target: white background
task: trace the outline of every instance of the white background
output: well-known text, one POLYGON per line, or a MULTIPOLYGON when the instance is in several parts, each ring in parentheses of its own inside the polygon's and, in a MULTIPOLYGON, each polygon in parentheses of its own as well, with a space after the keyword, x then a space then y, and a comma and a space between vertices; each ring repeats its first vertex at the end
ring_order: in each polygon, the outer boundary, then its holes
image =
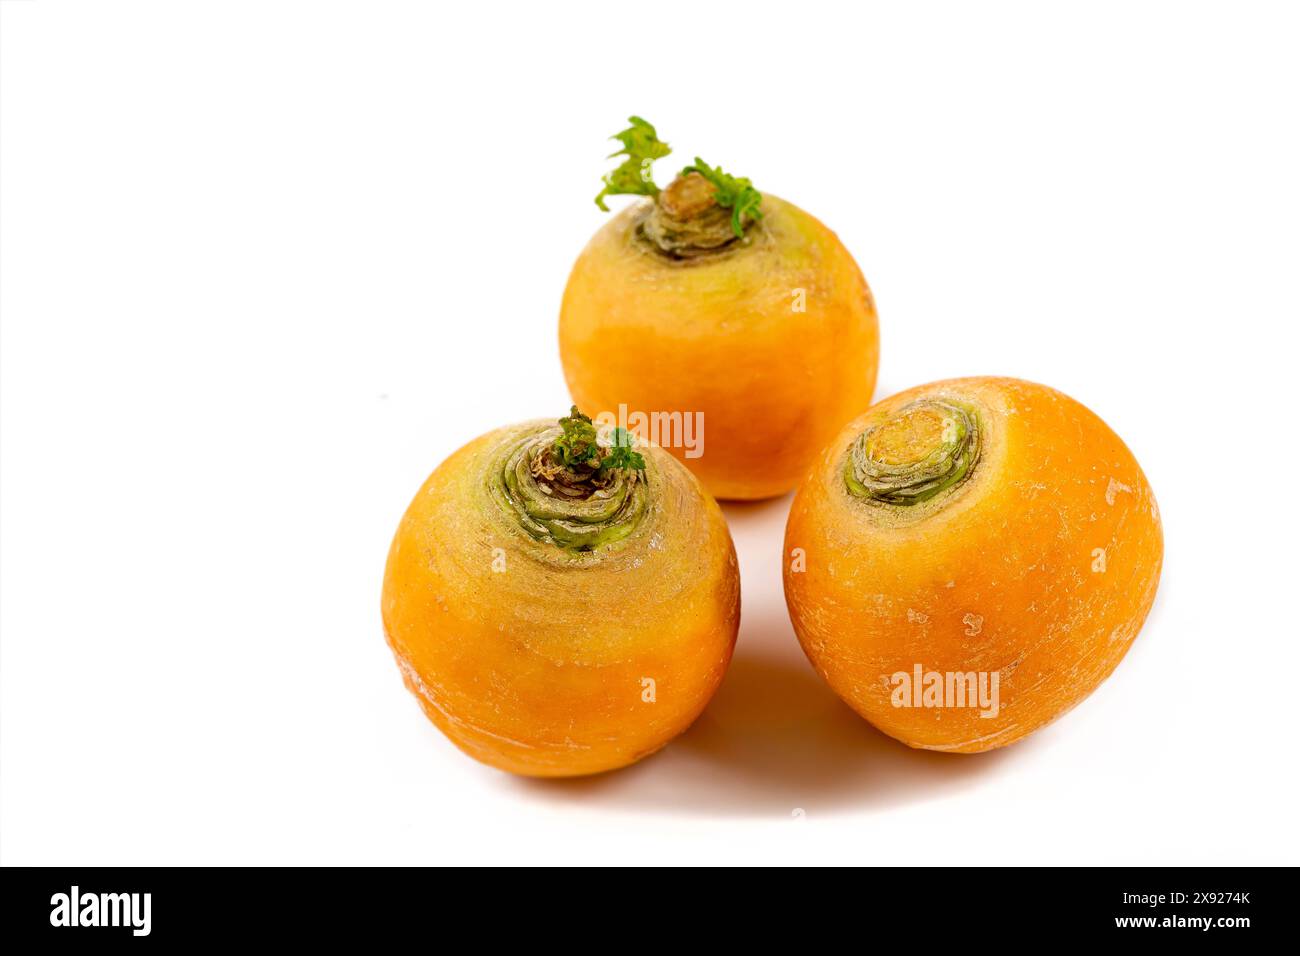
POLYGON ((2 0, 2 608, 0 662, 0 861, 16 864, 595 862, 1088 863, 1300 863, 1297 829, 1297 324, 1300 320, 1300 32, 1295 5, 1258 3, 560 5, 2 0), (635 111, 677 149, 659 176, 699 154, 822 217, 854 253, 878 298, 883 346, 879 396, 944 376, 1002 373, 1050 383, 1091 406, 1128 441, 1155 487, 1165 522, 1167 565, 1148 626, 1114 677, 1064 720, 1008 750, 974 758, 911 752, 858 721, 814 676, 795 643, 780 588, 780 540, 789 499, 725 508, 741 557, 745 608, 736 659, 721 692, 691 732, 637 768, 579 782, 516 780, 464 758, 420 715, 382 641, 378 595, 389 536, 420 481, 456 446, 495 426, 568 409, 555 343, 558 301, 572 260, 605 218, 592 204, 612 134, 635 111))

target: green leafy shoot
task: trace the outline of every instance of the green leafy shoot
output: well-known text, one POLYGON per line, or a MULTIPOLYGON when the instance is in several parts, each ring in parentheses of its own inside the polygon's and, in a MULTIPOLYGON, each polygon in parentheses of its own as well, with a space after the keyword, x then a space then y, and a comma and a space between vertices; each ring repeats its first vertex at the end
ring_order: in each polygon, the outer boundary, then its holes
POLYGON ((634 450, 634 440, 631 434, 625 429, 621 427, 615 427, 611 436, 612 443, 605 458, 601 461, 599 469, 602 473, 610 469, 623 468, 629 468, 642 471, 646 468, 643 456, 634 450))
POLYGON ((570 470, 585 469, 594 470, 603 476, 610 470, 625 468, 645 470, 644 456, 634 450, 634 438, 626 429, 616 426, 611 435, 612 446, 605 448, 598 444, 596 428, 589 417, 580 412, 576 406, 572 406, 569 416, 558 420, 563 432, 553 443, 552 449, 554 460, 570 470))
POLYGON ((670 145, 660 141, 653 126, 640 117, 633 116, 629 118, 631 126, 610 138, 620 140, 624 148, 611 154, 610 158, 621 156, 627 157, 618 167, 603 177, 604 187, 595 199, 599 209, 609 212, 603 198, 609 195, 636 195, 657 196, 660 190, 653 181, 651 167, 655 160, 668 155, 671 151, 670 145))
POLYGON ((750 179, 742 177, 734 177, 725 173, 721 167, 711 167, 697 156, 694 164, 682 170, 682 176, 692 172, 699 173, 715 187, 715 199, 719 205, 732 210, 731 224, 734 234, 739 238, 743 236, 743 217, 747 216, 753 219, 763 218, 760 208, 762 196, 753 186, 750 179))
POLYGON ((599 447, 597 443, 597 432, 589 417, 581 413, 576 406, 571 406, 570 416, 559 420, 563 434, 553 443, 553 451, 555 459, 564 466, 571 469, 579 467, 596 467, 599 459, 599 447))

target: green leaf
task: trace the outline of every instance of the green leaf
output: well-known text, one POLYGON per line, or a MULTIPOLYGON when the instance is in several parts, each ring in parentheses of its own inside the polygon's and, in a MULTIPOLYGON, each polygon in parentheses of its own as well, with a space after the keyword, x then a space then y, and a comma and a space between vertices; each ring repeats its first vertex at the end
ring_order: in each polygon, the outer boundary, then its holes
POLYGON ((610 158, 620 156, 628 157, 617 168, 603 177, 604 187, 595 199, 596 204, 604 211, 609 211, 604 201, 605 196, 623 194, 657 196, 660 190, 653 181, 651 167, 654 160, 669 155, 671 149, 669 145, 660 141, 653 126, 639 117, 633 116, 629 118, 631 126, 610 138, 620 140, 624 148, 612 154, 610 158))
POLYGON ((597 441, 597 433, 591 419, 580 412, 576 406, 571 406, 570 416, 559 420, 563 434, 553 443, 554 454, 561 464, 571 469, 580 466, 594 466, 597 462, 600 451, 597 441))
POLYGON ((731 224, 733 232, 738 238, 743 236, 744 217, 755 219, 763 218, 760 208, 762 196, 753 186, 750 179, 743 177, 734 177, 724 172, 721 167, 711 167, 697 156, 694 164, 683 169, 681 174, 698 173, 715 187, 715 200, 721 206, 732 210, 731 224))
POLYGON ((572 470, 582 468, 594 470, 603 476, 609 470, 623 468, 645 470, 644 456, 634 450, 636 439, 625 429, 617 426, 611 433, 611 446, 607 448, 598 444, 597 431, 591 419, 580 411, 576 406, 571 406, 570 415, 558 420, 563 432, 552 445, 554 458, 562 465, 572 470))
POLYGON ((645 464, 643 456, 634 450, 635 440, 627 430, 621 427, 616 427, 611 434, 611 445, 607 450, 607 454, 601 462, 599 468, 602 473, 608 470, 618 468, 629 468, 637 470, 645 470, 645 464))

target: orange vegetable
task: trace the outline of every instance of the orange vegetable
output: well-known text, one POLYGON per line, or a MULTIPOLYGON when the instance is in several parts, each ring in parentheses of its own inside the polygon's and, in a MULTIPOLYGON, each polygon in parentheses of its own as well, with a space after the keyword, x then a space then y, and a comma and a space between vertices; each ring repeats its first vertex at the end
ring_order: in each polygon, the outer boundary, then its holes
POLYGON ((1081 404, 1046 386, 1005 378, 965 378, 924 385, 885 400, 846 426, 816 461, 794 499, 786 530, 785 591, 796 634, 816 669, 851 707, 881 730, 915 748, 976 753, 1010 744, 1052 721, 1083 700, 1113 671, 1136 637, 1154 600, 1163 556, 1161 523, 1153 492, 1131 452, 1107 425, 1081 404))
POLYGON ((870 405, 878 363, 878 329, 873 297, 858 267, 834 233, 807 212, 698 161, 660 192, 645 176, 646 163, 668 151, 647 124, 633 117, 634 126, 622 134, 630 159, 608 179, 606 192, 635 192, 651 196, 624 210, 597 232, 575 263, 564 294, 559 327, 561 357, 570 392, 580 408, 627 423, 629 428, 667 448, 696 474, 715 497, 734 499, 764 498, 788 491, 839 426, 870 405), (702 423, 703 441, 687 448, 681 421, 702 423))
POLYGON ((595 429, 575 411, 568 420, 531 422, 491 432, 461 448, 433 472, 410 505, 392 541, 383 585, 382 608, 385 631, 405 681, 431 720, 462 750, 487 764, 522 775, 565 776, 594 773, 627 765, 657 750, 690 725, 715 692, 729 661, 739 622, 739 581, 734 549, 720 510, 686 469, 657 447, 628 450, 624 436, 597 446, 595 429))

